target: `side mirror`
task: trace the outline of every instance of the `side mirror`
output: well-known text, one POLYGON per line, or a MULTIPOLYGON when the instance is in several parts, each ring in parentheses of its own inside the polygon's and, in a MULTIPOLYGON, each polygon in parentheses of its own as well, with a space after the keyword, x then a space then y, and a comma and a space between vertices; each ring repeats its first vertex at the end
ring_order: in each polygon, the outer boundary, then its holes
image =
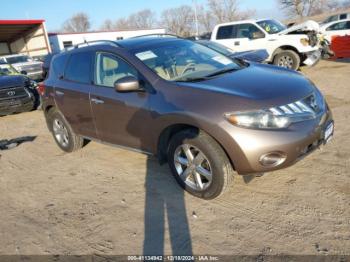
POLYGON ((27 72, 23 70, 19 72, 23 75, 27 75, 27 72))
POLYGON ((115 90, 118 92, 128 92, 141 91, 142 89, 140 86, 139 80, 133 76, 127 76, 117 80, 114 84, 115 90))

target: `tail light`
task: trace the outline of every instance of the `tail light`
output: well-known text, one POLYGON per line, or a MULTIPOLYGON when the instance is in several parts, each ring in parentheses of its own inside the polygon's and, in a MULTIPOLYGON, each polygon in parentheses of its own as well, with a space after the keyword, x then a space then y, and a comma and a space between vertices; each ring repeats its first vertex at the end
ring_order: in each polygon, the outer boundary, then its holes
POLYGON ((40 95, 40 96, 44 96, 45 92, 45 86, 43 82, 40 82, 37 87, 37 90, 40 95))

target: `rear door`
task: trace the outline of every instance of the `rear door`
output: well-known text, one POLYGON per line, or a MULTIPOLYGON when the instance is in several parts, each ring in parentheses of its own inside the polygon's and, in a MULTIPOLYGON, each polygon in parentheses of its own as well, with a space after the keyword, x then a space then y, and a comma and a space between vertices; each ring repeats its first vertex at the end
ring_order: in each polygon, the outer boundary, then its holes
POLYGON ((73 53, 68 57, 63 75, 58 76, 59 79, 54 86, 54 94, 56 103, 59 109, 62 113, 73 129, 75 133, 84 136, 94 138, 96 137, 96 129, 93 120, 90 103, 90 92, 92 88, 92 69, 94 56, 94 52, 84 51, 73 53))
POLYGON ((115 90, 114 85, 115 81, 127 76, 133 76, 141 80, 139 82, 147 83, 136 69, 130 64, 120 57, 115 54, 104 52, 97 52, 95 60, 95 85, 91 92, 91 104, 98 135, 99 139, 105 142, 137 149, 143 151, 149 151, 150 145, 147 136, 147 130, 149 130, 149 124, 151 120, 151 115, 149 111, 149 105, 150 93, 146 92, 134 92, 120 93, 115 90))

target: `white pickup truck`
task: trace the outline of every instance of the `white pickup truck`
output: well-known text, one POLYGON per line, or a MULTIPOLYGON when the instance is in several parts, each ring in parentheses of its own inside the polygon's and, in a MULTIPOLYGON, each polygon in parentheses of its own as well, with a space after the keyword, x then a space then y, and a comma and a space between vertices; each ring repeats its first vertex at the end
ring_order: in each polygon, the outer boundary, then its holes
POLYGON ((263 19, 261 20, 249 20, 219 24, 215 26, 211 36, 211 40, 222 44, 238 52, 259 49, 266 49, 269 55, 267 61, 276 65, 296 70, 302 65, 312 65, 319 61, 321 55, 319 41, 317 35, 319 31, 319 24, 313 21, 309 21, 288 28, 276 20, 270 19, 263 19))

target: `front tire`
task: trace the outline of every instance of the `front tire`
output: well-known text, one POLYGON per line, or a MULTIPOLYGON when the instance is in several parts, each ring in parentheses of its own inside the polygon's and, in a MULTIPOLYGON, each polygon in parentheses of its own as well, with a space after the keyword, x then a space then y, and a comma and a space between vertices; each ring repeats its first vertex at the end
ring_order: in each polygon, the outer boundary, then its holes
POLYGON ((81 137, 75 134, 71 127, 60 112, 54 109, 53 109, 48 112, 48 123, 53 136, 56 143, 63 151, 68 152, 72 152, 77 150, 83 147, 84 143, 84 139, 81 137))
POLYGON ((294 70, 298 70, 298 69, 300 66, 300 58, 298 54, 295 51, 291 50, 283 50, 276 54, 273 61, 273 64, 278 66, 294 70))
POLYGON ((205 199, 214 199, 222 194, 231 182, 233 175, 233 168, 226 154, 218 143, 211 137, 202 131, 198 131, 191 129, 187 129, 176 134, 170 139, 168 150, 168 162, 173 175, 181 187, 194 196, 205 199))

